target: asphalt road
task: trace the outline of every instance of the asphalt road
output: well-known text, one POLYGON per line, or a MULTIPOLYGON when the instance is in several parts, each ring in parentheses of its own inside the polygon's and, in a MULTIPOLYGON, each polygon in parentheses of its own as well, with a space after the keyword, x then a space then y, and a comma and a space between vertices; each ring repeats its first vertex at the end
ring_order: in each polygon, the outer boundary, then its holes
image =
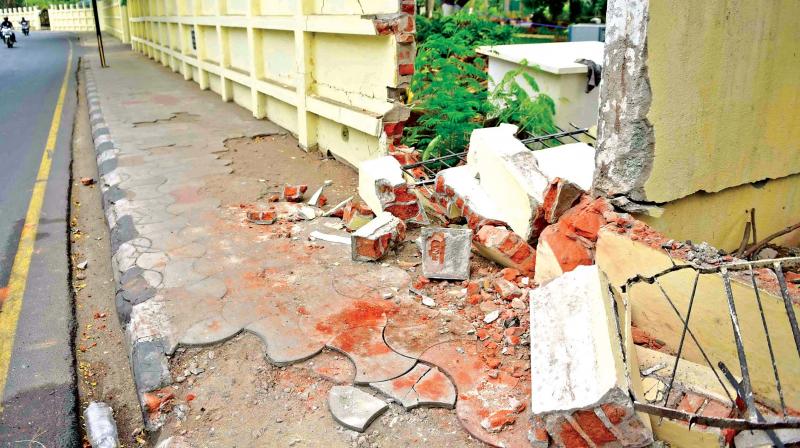
POLYGON ((0 446, 40 446, 26 441, 34 440, 48 447, 78 447, 76 410, 74 360, 71 341, 74 324, 72 301, 69 291, 68 228, 67 221, 71 138, 76 106, 76 72, 80 47, 72 33, 34 32, 28 38, 17 33, 18 44, 12 49, 0 46, 0 207, 0 327, 0 338, 10 330, 13 335, 13 348, 7 370, 1 365, 4 354, 0 352, 0 379, 2 403, 0 414, 0 446), (67 68, 70 46, 73 52, 61 117, 44 195, 24 293, 17 318, 10 320, 9 278, 20 243, 20 237, 34 188, 67 68))

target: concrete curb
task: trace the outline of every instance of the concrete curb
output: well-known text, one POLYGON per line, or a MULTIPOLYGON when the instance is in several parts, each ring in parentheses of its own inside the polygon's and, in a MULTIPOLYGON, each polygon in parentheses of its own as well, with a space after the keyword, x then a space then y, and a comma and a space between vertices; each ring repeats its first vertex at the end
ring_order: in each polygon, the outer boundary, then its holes
POLYGON ((138 325, 131 325, 131 316, 133 307, 146 302, 155 297, 156 291, 143 276, 143 270, 134 264, 126 263, 126 252, 132 241, 140 237, 135 224, 133 215, 127 212, 125 206, 125 194, 119 185, 123 180, 117 169, 119 149, 115 144, 103 114, 99 94, 91 69, 86 69, 84 75, 89 117, 95 151, 104 212, 110 233, 112 255, 111 259, 116 285, 116 308, 118 317, 127 337, 129 346, 128 355, 145 425, 148 430, 153 431, 158 430, 163 422, 158 419, 151 419, 147 411, 145 394, 155 391, 171 383, 166 352, 167 345, 162 338, 138 325))

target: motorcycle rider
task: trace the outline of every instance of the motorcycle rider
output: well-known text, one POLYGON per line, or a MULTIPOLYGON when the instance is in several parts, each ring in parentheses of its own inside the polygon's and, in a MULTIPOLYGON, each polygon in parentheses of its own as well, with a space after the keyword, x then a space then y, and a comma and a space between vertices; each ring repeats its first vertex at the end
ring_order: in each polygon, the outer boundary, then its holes
POLYGON ((20 21, 21 29, 22 29, 24 34, 25 34, 27 29, 29 29, 29 22, 25 19, 24 15, 20 21))
MULTIPOLYGON (((4 19, 0 24, 0 29, 7 27, 13 30, 13 25, 11 21, 9 21, 8 17, 4 17, 4 19)), ((15 33, 14 34, 12 30, 11 38, 10 36, 11 42, 16 42, 15 33)))

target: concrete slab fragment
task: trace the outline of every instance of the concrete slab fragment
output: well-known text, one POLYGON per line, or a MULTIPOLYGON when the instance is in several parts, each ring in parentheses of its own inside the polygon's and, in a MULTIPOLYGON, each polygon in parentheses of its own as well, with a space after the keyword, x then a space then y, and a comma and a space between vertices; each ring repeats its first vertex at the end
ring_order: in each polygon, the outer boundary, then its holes
POLYGON ((581 266, 530 292, 531 314, 530 337, 533 342, 531 346, 531 411, 544 420, 548 433, 558 444, 569 445, 567 440, 584 438, 587 443, 599 444, 617 441, 623 446, 640 447, 652 442, 652 433, 634 412, 630 392, 631 387, 622 355, 622 344, 605 275, 595 266, 581 266))
POLYGON ((423 243, 422 255, 423 263, 423 275, 429 278, 456 280, 465 280, 469 278, 470 269, 471 242, 473 231, 468 229, 429 227, 422 229, 421 236, 423 243))
POLYGON ((359 432, 364 432, 368 426, 388 408, 387 403, 380 399, 352 386, 334 386, 329 393, 328 399, 329 409, 334 419, 347 428, 359 432))

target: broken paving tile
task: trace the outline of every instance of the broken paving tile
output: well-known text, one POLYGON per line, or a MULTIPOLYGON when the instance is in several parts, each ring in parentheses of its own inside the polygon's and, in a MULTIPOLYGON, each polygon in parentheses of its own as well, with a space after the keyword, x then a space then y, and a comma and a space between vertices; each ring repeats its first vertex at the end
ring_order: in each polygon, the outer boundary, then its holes
POLYGON ((465 280, 469 278, 470 270, 470 263, 472 231, 468 229, 428 227, 422 229, 421 236, 422 241, 423 275, 428 278, 455 280, 465 280))
POLYGON ((372 383, 371 386, 399 402, 407 410, 420 406, 453 408, 456 401, 456 393, 455 388, 451 381, 439 370, 423 364, 417 364, 412 370, 401 376, 392 380, 372 383))
POLYGON ((178 343, 184 345, 206 345, 221 342, 237 334, 241 329, 241 327, 232 325, 220 316, 208 318, 193 325, 180 337, 178 343))
POLYGON ((394 351, 383 340, 383 327, 373 326, 371 327, 357 327, 343 332, 330 341, 327 346, 343 353, 351 359, 356 367, 356 375, 354 383, 363 384, 383 381, 398 377, 410 371, 416 363, 415 359, 404 356, 394 351))
POLYGON ((293 322, 289 321, 286 317, 276 316, 270 316, 247 325, 245 329, 259 336, 266 345, 266 355, 270 362, 277 365, 284 365, 310 358, 322 351, 325 345, 325 341, 312 332, 301 329, 293 322))
POLYGON ((476 342, 454 341, 433 346, 420 356, 420 360, 437 367, 453 379, 458 395, 456 406, 456 413, 464 428, 475 438, 493 446, 501 446, 511 448, 529 448, 528 433, 531 428, 529 412, 526 405, 530 392, 529 385, 501 371, 496 377, 490 376, 490 371, 481 357, 476 342))
POLYGON ((342 208, 342 220, 346 228, 352 231, 356 231, 371 221, 376 216, 374 214, 367 204, 359 200, 355 200, 351 198, 342 208))
POLYGON ((414 387, 424 375, 429 372, 430 366, 422 364, 417 364, 412 370, 394 379, 386 381, 370 383, 371 386, 400 403, 407 411, 419 405, 418 397, 414 387))
POLYGON ((365 431, 369 424, 379 416, 388 408, 388 404, 382 400, 352 386, 335 386, 331 388, 328 397, 329 409, 334 419, 339 423, 349 429, 359 432, 365 431))
POLYGON ((439 407, 454 408, 456 401, 456 391, 455 387, 448 377, 435 367, 429 370, 416 384, 413 388, 417 395, 420 406, 439 407))

